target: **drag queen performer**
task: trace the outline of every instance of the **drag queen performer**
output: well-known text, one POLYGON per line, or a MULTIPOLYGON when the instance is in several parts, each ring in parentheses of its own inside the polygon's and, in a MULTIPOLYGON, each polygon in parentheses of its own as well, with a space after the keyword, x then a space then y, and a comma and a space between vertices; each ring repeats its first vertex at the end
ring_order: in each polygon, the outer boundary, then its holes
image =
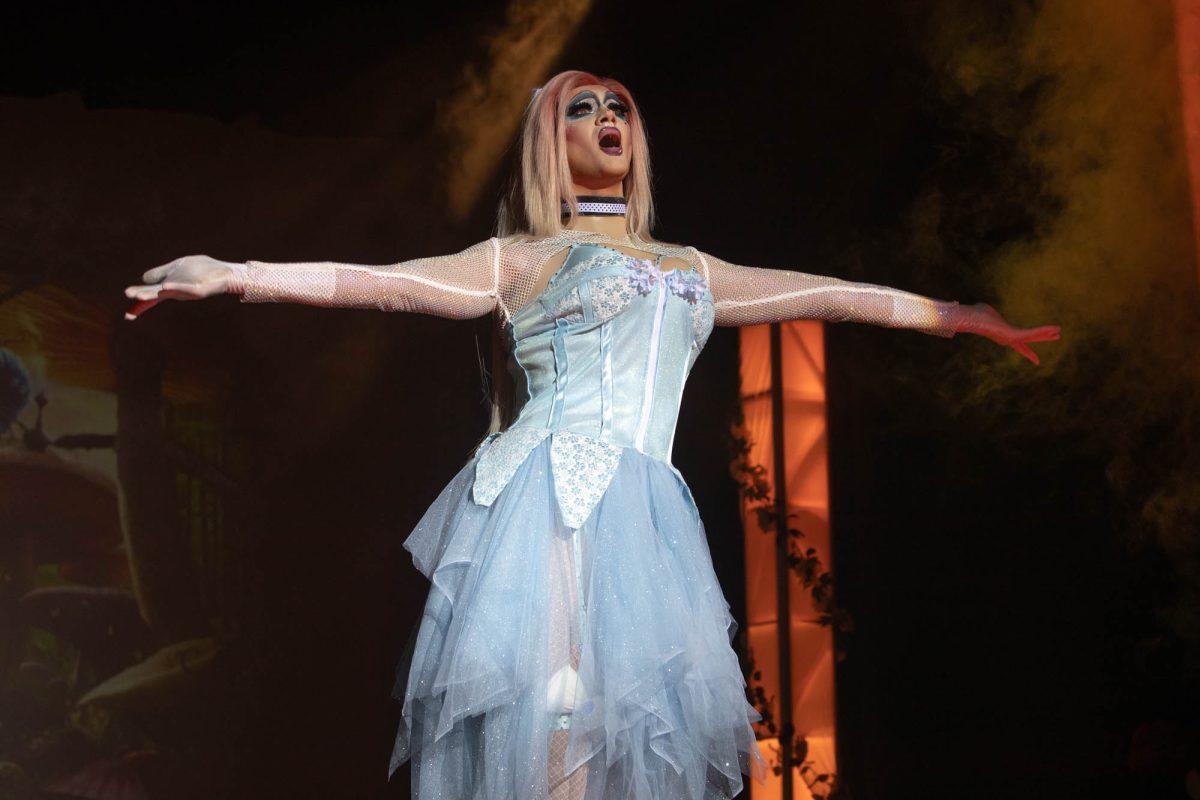
POLYGON ((689 488, 669 459, 683 384, 714 325, 739 326, 799 319, 860 322, 950 337, 959 332, 980 333, 1038 363, 1028 343, 1059 338, 1057 326, 1016 329, 988 305, 963 306, 890 288, 801 272, 734 265, 697 249, 653 240, 650 170, 644 124, 630 92, 617 81, 568 70, 536 90, 522 121, 519 172, 500 209, 498 235, 452 254, 375 267, 334 263, 227 263, 204 256, 188 256, 145 272, 143 285, 128 287, 132 319, 164 298, 193 299, 232 292, 247 302, 282 302, 414 312, 461 319, 493 314, 504 351, 508 391, 496 391, 491 431, 436 499, 403 544, 431 585, 413 648, 400 667, 395 694, 404 707, 389 772, 411 757, 413 797, 419 800, 708 800, 739 795, 745 774, 762 781, 766 769, 750 723, 758 720, 731 644, 735 623, 714 573, 704 528, 689 488))

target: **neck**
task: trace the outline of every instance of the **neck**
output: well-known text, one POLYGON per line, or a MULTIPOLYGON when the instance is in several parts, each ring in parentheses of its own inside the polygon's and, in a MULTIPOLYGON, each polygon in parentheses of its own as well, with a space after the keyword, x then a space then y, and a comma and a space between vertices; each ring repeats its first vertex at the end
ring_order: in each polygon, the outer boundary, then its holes
POLYGON ((572 190, 576 196, 601 196, 622 197, 624 194, 624 182, 623 179, 607 185, 587 186, 572 180, 572 190))
MULTIPOLYGON (((603 234, 620 240, 630 233, 625 228, 625 215, 613 216, 606 215, 602 216, 576 216, 574 221, 564 226, 572 230, 586 230, 590 233, 603 234)), ((614 185, 592 187, 572 183, 571 187, 575 192, 575 197, 610 197, 617 198, 624 197, 625 191, 624 181, 617 181, 614 185)))
MULTIPOLYGON (((577 216, 573 222, 565 226, 570 229, 582 231, 599 233, 619 239, 624 238, 628 235, 625 215, 605 215, 603 216, 577 216)), ((572 187, 576 196, 602 196, 620 198, 624 195, 623 181, 618 181, 610 185, 598 187, 591 187, 573 183, 572 187)))
POLYGON ((623 214, 618 216, 577 216, 574 221, 566 225, 566 228, 574 230, 599 233, 616 238, 623 238, 627 237, 626 218, 623 214))

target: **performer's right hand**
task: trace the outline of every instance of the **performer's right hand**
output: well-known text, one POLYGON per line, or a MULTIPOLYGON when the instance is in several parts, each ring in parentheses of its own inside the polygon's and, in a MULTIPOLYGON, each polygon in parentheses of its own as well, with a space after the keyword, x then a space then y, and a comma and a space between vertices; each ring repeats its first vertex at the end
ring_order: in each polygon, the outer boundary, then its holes
POLYGON ((125 319, 133 320, 163 299, 195 300, 226 293, 240 293, 240 277, 245 265, 224 262, 201 254, 183 257, 146 271, 143 276, 144 284, 126 287, 125 293, 127 297, 136 301, 135 305, 126 312, 125 319))

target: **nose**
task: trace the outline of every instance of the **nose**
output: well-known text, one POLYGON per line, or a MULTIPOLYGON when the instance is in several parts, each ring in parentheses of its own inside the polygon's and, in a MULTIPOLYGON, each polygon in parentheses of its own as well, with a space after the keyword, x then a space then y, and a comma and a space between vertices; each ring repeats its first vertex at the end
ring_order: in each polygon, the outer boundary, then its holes
POLYGON ((615 111, 610 107, 606 105, 602 107, 602 113, 597 115, 597 125, 601 127, 611 125, 615 125, 616 119, 615 111))

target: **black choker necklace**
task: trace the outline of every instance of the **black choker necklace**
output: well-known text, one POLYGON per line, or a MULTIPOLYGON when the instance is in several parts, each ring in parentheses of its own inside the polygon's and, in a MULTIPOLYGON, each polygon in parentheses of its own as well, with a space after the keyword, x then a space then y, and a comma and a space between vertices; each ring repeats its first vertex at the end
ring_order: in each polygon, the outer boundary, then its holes
MULTIPOLYGON (((623 197, 613 196, 591 196, 581 195, 576 197, 579 216, 625 216, 627 209, 626 201, 623 197)), ((564 200, 561 205, 563 216, 569 215, 571 206, 564 200)))

